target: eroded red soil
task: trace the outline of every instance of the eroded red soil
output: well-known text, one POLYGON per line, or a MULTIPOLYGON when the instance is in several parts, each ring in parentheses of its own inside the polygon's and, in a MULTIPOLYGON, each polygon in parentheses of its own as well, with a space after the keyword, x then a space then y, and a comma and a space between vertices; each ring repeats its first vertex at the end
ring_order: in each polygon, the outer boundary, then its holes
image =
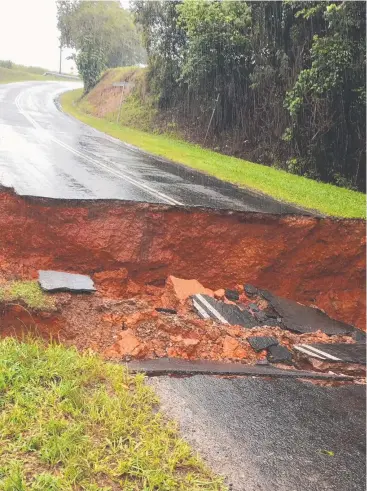
MULTIPOLYGON (((172 282, 168 280, 166 288, 148 286, 140 288, 130 283, 129 288, 136 293, 126 293, 124 298, 112 298, 100 292, 91 295, 63 293, 54 294, 56 311, 52 312, 35 312, 16 304, 4 305, 0 311, 1 335, 21 337, 29 333, 39 335, 46 339, 53 339, 68 345, 75 345, 79 350, 91 349, 100 353, 108 359, 128 360, 133 359, 169 357, 187 359, 202 359, 253 363, 266 358, 266 352, 255 353, 246 339, 251 336, 272 336, 277 338, 280 344, 291 349, 294 344, 320 342, 330 343, 337 342, 354 343, 350 336, 336 336, 330 337, 320 332, 310 334, 298 335, 277 327, 256 327, 250 330, 239 326, 225 325, 199 318, 188 295, 204 287, 196 283, 195 289, 190 283, 182 282, 183 288, 172 288, 172 282), (162 313, 155 310, 163 305, 177 308, 177 314, 162 313)), ((241 292, 241 301, 244 305, 254 301, 241 292)), ((260 308, 267 308, 266 301, 257 302, 260 308)), ((214 293, 207 289, 208 294, 214 293)))
MULTIPOLYGON (((124 304, 114 306, 117 315, 126 315, 124 310, 133 297, 143 288, 163 285, 169 274, 188 279, 194 278, 210 289, 229 287, 249 282, 283 296, 308 304, 316 304, 332 317, 365 329, 365 222, 361 220, 344 220, 295 216, 281 216, 246 212, 235 212, 111 201, 74 201, 21 197, 3 188, 0 192, 0 274, 7 278, 36 278, 38 269, 54 269, 93 275, 100 294, 101 310, 103 302, 124 297, 124 304)), ((90 309, 85 314, 85 324, 91 324, 87 331, 95 340, 100 335, 90 331, 109 329, 118 341, 122 331, 119 320, 103 320, 102 328, 96 324, 102 320, 98 316, 93 320, 90 309)), ((72 315, 73 308, 81 314, 85 298, 71 300, 66 315, 72 315)), ((192 342, 185 352, 199 352, 199 343, 192 342)), ((155 322, 163 324, 173 323, 160 314, 155 322)), ((186 327, 194 332, 201 327, 194 324, 186 327)), ((141 314, 144 308, 138 309, 141 314)))

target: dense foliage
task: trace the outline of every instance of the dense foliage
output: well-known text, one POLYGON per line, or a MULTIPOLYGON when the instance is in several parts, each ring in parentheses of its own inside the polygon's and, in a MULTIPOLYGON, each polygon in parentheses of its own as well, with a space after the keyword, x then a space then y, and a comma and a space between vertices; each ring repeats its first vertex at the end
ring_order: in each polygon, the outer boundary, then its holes
POLYGON ((61 36, 60 43, 64 46, 76 49, 74 57, 79 71, 83 79, 86 93, 95 85, 104 69, 110 67, 133 65, 144 60, 144 51, 141 45, 138 33, 129 12, 122 8, 117 1, 103 1, 57 0, 58 26, 61 36))
POLYGON ((191 128, 191 134, 202 140, 206 132, 214 107, 215 111, 208 134, 211 143, 233 154, 250 157, 258 161, 283 168, 294 173, 362 190, 365 186, 365 22, 366 7, 364 2, 316 2, 282 1, 251 2, 224 0, 205 0, 163 1, 134 0, 132 6, 136 21, 142 30, 149 61, 148 78, 151 90, 160 108, 191 128))

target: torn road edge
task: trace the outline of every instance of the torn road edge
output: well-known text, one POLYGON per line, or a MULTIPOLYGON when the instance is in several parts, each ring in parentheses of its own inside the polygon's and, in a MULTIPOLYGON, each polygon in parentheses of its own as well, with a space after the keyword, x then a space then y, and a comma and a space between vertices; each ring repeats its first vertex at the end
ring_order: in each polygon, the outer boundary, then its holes
POLYGON ((148 376, 177 375, 188 376, 201 374, 202 375, 223 375, 246 376, 261 376, 279 378, 296 378, 319 379, 347 381, 351 381, 356 378, 352 376, 297 370, 291 370, 259 365, 248 365, 236 363, 227 363, 203 361, 189 361, 177 359, 163 358, 158 359, 126 362, 124 364, 130 372, 135 373, 143 372, 148 376))

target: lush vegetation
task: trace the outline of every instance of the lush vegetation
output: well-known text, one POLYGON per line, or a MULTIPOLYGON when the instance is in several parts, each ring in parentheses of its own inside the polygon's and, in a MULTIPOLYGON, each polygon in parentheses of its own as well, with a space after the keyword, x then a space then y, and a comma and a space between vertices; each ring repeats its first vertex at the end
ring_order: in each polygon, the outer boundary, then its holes
POLYGON ((341 2, 261 1, 257 2, 204 0, 164 1, 134 0, 132 4, 136 20, 142 31, 149 62, 148 79, 150 92, 160 112, 186 130, 192 138, 233 155, 243 156, 268 165, 274 165, 292 173, 354 189, 364 190, 366 179, 365 154, 365 66, 366 3, 353 1, 341 2))
POLYGON ((129 12, 121 7, 117 1, 103 1, 57 0, 58 25, 61 35, 60 43, 64 46, 75 49, 74 57, 78 70, 84 82, 84 86, 86 93, 94 86, 100 77, 103 70, 108 67, 131 65, 143 61, 145 53, 140 42, 140 38, 129 12))
MULTIPOLYGON (((102 118, 95 117, 99 108, 94 107, 90 101, 93 96, 93 92, 99 90, 99 84, 88 96, 81 99, 82 90, 76 90, 63 94, 61 101, 64 110, 86 123, 121 140, 141 148, 151 153, 186 165, 217 177, 224 180, 262 192, 281 200, 296 204, 309 209, 314 209, 326 214, 343 217, 353 217, 358 218, 366 216, 365 195, 354 191, 319 182, 303 177, 291 174, 281 170, 253 163, 237 158, 223 155, 183 141, 166 134, 154 134, 142 131, 116 123, 116 113, 106 115, 102 118)), ((139 120, 144 107, 136 109, 137 100, 133 97, 124 104, 120 124, 134 124, 136 116, 139 120)), ((102 92, 98 93, 97 101, 105 101, 110 90, 107 85, 106 94, 102 92)), ((117 75, 121 76, 121 70, 116 70, 117 75)), ((149 125, 149 121, 143 120, 145 124, 149 125)))
POLYGON ((106 363, 92 353, 78 354, 76 350, 54 344, 46 346, 35 341, 20 342, 11 338, 0 340, 0 489, 4 491, 101 490, 123 489, 124 491, 159 490, 204 491, 225 490, 220 480, 210 475, 185 442, 179 438, 173 425, 164 421, 162 415, 155 410, 157 402, 155 395, 145 384, 142 376, 131 377, 122 366, 106 363))

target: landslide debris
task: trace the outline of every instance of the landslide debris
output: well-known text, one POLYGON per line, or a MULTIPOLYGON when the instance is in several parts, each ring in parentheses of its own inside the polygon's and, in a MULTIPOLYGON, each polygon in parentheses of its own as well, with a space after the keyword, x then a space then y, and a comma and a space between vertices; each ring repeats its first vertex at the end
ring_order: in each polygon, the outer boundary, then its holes
MULTIPOLYGON (((0 336, 14 335, 20 337, 29 332, 39 335, 46 339, 52 338, 67 345, 72 345, 81 350, 91 349, 100 353, 106 358, 122 361, 161 358, 177 358, 189 360, 208 360, 247 363, 252 364, 263 362, 268 357, 269 361, 291 363, 293 345, 303 343, 354 343, 353 337, 344 335, 330 336, 320 331, 304 334, 294 333, 280 326, 268 326, 264 323, 255 327, 249 327, 220 322, 216 320, 200 318, 193 305, 193 296, 200 292, 213 299, 214 292, 197 281, 169 277, 163 287, 148 285, 140 287, 118 272, 117 277, 123 276, 128 285, 122 298, 108 296, 109 289, 103 281, 95 293, 89 294, 61 292, 46 296, 53 301, 54 311, 32 311, 31 316, 18 306, 4 303, 0 313, 0 336), (266 344, 262 350, 261 342, 265 339, 266 344)), ((274 318, 267 301, 261 296, 247 295, 243 288, 237 288, 239 300, 236 304, 224 296, 223 301, 228 307, 246 309, 255 321, 259 312, 268 312, 270 320, 274 318)))

